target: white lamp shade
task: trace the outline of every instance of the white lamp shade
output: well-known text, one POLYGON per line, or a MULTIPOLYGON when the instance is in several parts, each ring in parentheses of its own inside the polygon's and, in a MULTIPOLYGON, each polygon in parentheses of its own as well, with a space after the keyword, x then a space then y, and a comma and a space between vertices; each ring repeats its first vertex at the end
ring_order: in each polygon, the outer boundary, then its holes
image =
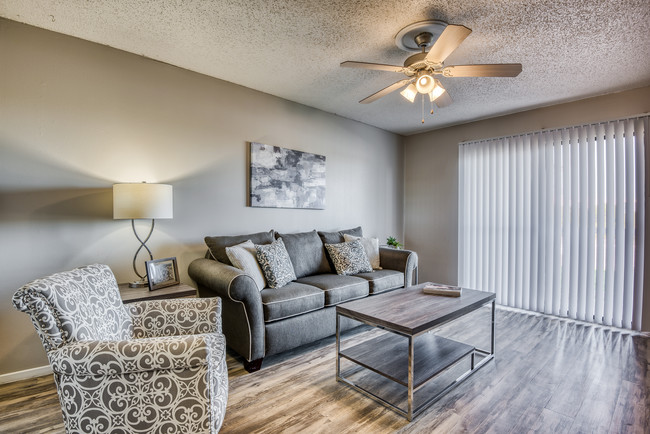
POLYGON ((440 86, 437 80, 435 82, 435 86, 431 92, 429 93, 429 97, 432 102, 442 95, 445 91, 445 89, 440 86))
POLYGON ((404 89, 400 93, 403 97, 412 103, 413 103, 415 98, 417 94, 417 90, 415 85, 411 83, 411 84, 404 89))
POLYGON ((433 89, 435 85, 434 79, 431 75, 425 74, 421 74, 416 81, 416 88, 419 93, 426 94, 430 93, 433 89))
POLYGON ((113 184, 113 219, 169 219, 173 218, 173 193, 172 186, 163 184, 133 183, 113 184))

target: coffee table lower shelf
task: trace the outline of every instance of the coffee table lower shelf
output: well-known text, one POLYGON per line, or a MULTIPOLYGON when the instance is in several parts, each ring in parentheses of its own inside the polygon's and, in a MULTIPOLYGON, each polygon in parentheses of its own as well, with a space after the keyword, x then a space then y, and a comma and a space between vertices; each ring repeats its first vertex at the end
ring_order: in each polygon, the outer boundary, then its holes
MULTIPOLYGON (((408 388, 408 370, 409 362, 408 339, 398 335, 387 333, 381 336, 369 340, 340 352, 340 356, 358 364, 408 388), (376 351, 379 347, 382 351, 376 351)), ((430 379, 437 375, 474 351, 474 347, 428 333, 415 339, 414 380, 414 390, 416 390, 430 379)))
POLYGON ((337 381, 344 383, 358 391, 390 408, 410 420, 441 398, 453 388, 493 358, 492 354, 467 344, 427 333, 412 338, 389 332, 346 349, 339 351, 337 381), (361 386, 343 375, 340 369, 340 358, 346 359, 362 367, 370 370, 406 388, 411 397, 409 408, 405 410, 372 392, 369 388, 361 386), (468 356, 470 357, 470 368, 437 393, 421 404, 416 406, 413 401, 413 393, 433 379, 468 356), (413 385, 409 388, 409 342, 413 339, 413 385), (476 364, 476 355, 482 358, 476 364))

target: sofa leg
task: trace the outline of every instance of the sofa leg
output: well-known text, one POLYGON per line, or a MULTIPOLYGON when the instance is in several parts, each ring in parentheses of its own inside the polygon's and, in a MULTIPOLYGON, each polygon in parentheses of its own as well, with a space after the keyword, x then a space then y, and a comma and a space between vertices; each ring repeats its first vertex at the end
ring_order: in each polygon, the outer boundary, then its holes
POLYGON ((250 361, 244 360, 244 367, 247 372, 251 373, 260 370, 262 365, 263 359, 264 358, 261 358, 256 360, 250 361))

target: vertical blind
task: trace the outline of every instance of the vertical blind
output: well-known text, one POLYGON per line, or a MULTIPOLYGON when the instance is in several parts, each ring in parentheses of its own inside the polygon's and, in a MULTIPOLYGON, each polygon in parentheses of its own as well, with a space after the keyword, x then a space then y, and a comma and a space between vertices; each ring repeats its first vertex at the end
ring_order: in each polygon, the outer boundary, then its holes
POLYGON ((648 116, 459 144, 459 285, 495 293, 499 304, 592 322, 640 330, 642 310, 645 214, 645 150, 648 143, 648 116))

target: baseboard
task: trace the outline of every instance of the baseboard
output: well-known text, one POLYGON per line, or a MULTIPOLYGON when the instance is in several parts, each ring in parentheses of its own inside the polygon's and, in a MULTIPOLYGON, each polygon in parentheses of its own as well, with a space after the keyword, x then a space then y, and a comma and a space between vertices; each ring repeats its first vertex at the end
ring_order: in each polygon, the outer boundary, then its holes
POLYGON ((52 374, 52 368, 48 365, 43 366, 9 373, 0 375, 0 384, 12 383, 13 382, 52 374))

